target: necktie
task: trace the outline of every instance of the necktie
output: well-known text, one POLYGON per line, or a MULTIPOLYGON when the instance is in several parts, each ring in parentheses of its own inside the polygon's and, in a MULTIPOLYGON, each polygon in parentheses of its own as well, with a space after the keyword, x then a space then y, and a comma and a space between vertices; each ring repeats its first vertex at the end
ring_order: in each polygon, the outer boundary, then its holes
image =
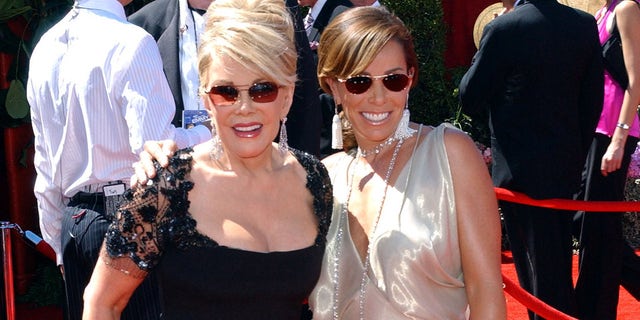
POLYGON ((314 18, 312 16, 310 12, 305 18, 304 21, 305 30, 308 36, 310 36, 310 33, 314 22, 314 18))

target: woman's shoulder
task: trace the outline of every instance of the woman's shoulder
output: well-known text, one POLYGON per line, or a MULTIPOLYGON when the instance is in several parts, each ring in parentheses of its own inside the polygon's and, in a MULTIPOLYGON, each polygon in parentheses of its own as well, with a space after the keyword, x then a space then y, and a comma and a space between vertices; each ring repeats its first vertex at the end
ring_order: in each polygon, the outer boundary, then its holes
POLYGON ((615 5, 614 12, 616 16, 627 15, 636 15, 640 14, 640 0, 628 0, 624 1, 620 1, 616 6, 615 5))
POLYGON ((436 126, 423 126, 421 133, 422 144, 429 144, 433 146, 438 145, 443 146, 447 154, 450 157, 452 153, 458 153, 462 152, 463 154, 475 148, 475 144, 468 134, 459 128, 450 123, 444 122, 436 126))

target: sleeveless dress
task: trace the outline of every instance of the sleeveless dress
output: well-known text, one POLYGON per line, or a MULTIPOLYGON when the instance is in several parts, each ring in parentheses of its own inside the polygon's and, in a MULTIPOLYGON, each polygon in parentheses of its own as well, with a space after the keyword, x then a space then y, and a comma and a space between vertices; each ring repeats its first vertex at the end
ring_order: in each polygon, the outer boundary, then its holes
MULTIPOLYGON (((595 131, 611 138, 616 128, 624 98, 625 90, 614 80, 609 71, 605 69, 604 74, 604 91, 603 108, 595 131)), ((611 6, 602 8, 596 12, 595 17, 598 22, 599 37, 601 45, 604 44, 611 35, 607 28, 607 22, 614 9, 620 2, 626 0, 613 0, 611 6)), ((629 135, 633 137, 640 137, 640 121, 637 113, 630 124, 629 135)), ((633 1, 640 4, 640 1, 633 1)))
POLYGON ((169 167, 165 169, 156 164, 158 172, 153 184, 135 192, 128 191, 126 201, 118 212, 118 218, 111 225, 106 237, 108 255, 107 262, 115 268, 135 276, 144 276, 148 272, 156 272, 159 279, 164 309, 162 319, 300 319, 302 305, 315 285, 319 275, 327 231, 330 221, 330 209, 333 201, 331 184, 325 167, 315 158, 303 152, 291 150, 307 173, 307 189, 313 196, 314 212, 318 220, 318 231, 314 244, 306 248, 284 252, 252 252, 219 245, 212 239, 196 231, 196 222, 189 213, 188 193, 194 187, 189 178, 192 163, 191 148, 178 151, 171 159, 169 167))
MULTIPOLYGON (((451 174, 443 140, 445 130, 459 130, 448 124, 441 124, 415 145, 411 159, 404 166, 395 184, 389 187, 375 234, 371 237, 370 268, 367 273, 364 310, 364 318, 392 320, 397 319, 468 319, 468 305, 463 278, 458 238, 455 201, 451 174)), ((352 177, 348 169, 354 158, 353 154, 344 154, 336 168, 331 171, 335 202, 320 279, 309 300, 315 319, 360 319, 360 290, 364 264, 361 260, 349 233, 348 218, 343 212, 350 184, 346 179, 352 177)))

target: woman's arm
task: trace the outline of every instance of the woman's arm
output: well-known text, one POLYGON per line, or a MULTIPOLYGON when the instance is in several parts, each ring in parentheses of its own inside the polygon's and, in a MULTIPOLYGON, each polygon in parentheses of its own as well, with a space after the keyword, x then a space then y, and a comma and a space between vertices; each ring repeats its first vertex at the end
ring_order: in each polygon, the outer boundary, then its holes
MULTIPOLYGON (((620 114, 618 118, 618 123, 631 125, 635 117, 640 99, 640 31, 640 6, 634 1, 623 1, 615 7, 615 17, 622 41, 623 54, 626 70, 628 75, 629 83, 625 92, 620 114)), ((602 159, 601 168, 602 174, 606 176, 610 172, 618 170, 621 166, 625 146, 629 130, 624 128, 616 127, 610 143, 602 159)))
MULTIPOLYGON (((107 257, 106 249, 103 244, 100 255, 93 272, 91 279, 84 292, 84 302, 83 319, 88 320, 96 320, 119 319, 122 311, 125 307, 134 291, 140 284, 144 278, 134 277, 112 267, 107 264, 111 259, 107 257)), ((118 259, 125 259, 133 263, 129 258, 115 258, 118 259)), ((133 268, 138 268, 134 265, 133 268)))
POLYGON ((473 142, 465 133, 455 130, 445 130, 445 145, 452 175, 457 213, 459 241, 465 285, 470 307, 470 319, 506 319, 506 304, 502 284, 501 265, 501 227, 496 198, 487 167, 481 157, 479 151, 473 142))

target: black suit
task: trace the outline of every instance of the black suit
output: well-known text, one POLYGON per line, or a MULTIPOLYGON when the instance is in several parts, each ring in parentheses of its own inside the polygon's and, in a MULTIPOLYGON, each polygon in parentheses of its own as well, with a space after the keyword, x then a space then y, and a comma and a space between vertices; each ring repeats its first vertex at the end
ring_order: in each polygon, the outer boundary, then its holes
MULTIPOLYGON (((317 95, 318 85, 313 58, 308 42, 298 5, 296 0, 285 0, 295 22, 296 47, 298 51, 298 82, 295 89, 293 103, 287 118, 288 143, 292 147, 315 155, 319 155, 321 116, 317 95)), ((154 0, 129 17, 129 21, 144 28, 156 39, 163 62, 163 67, 176 104, 176 113, 173 124, 181 127, 181 114, 184 109, 182 97, 178 41, 179 37, 179 5, 178 0, 154 0)))
POLYGON ((348 0, 327 0, 317 16, 314 20, 313 25, 308 38, 310 42, 315 41, 319 41, 321 35, 324 29, 334 17, 353 6, 353 4, 348 0))
MULTIPOLYGON (((309 42, 319 42, 322 33, 326 27, 336 16, 354 6, 349 0, 327 0, 323 6, 315 19, 309 35, 309 42)), ((335 106, 333 98, 320 90, 319 104, 322 111, 322 122, 320 138, 320 157, 323 158, 340 150, 331 149, 331 132, 332 120, 335 110, 335 106)), ((313 60, 317 66, 317 52, 313 48, 313 60)))
MULTIPOLYGON (((528 0, 510 13, 498 17, 486 26, 472 65, 461 81, 460 94, 463 111, 471 115, 489 109, 493 161, 492 176, 495 185, 524 193, 534 198, 572 198, 579 188, 585 160, 602 107, 603 95, 603 66, 595 19, 587 13, 561 5, 554 0, 528 0)), ((575 298, 571 273, 572 255, 571 221, 572 212, 556 211, 507 203, 501 203, 509 240, 521 286, 547 303, 566 313, 575 314, 575 298)))

